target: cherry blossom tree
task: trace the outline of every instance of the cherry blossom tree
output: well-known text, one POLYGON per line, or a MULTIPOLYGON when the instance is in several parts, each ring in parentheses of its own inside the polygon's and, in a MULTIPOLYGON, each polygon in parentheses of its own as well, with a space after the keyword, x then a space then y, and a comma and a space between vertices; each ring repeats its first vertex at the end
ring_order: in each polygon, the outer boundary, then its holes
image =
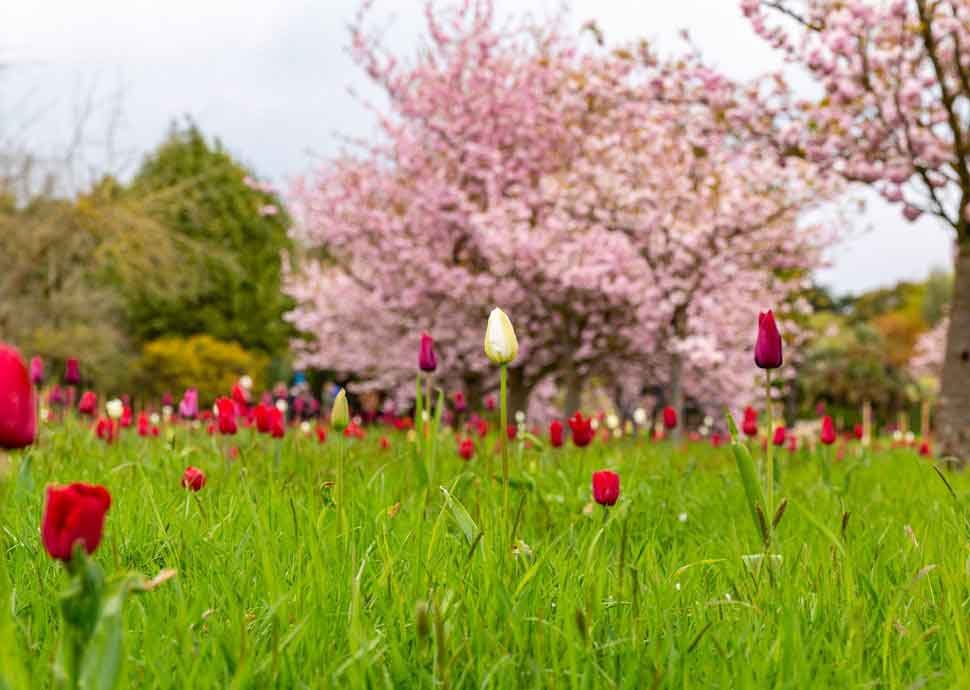
POLYGON ((888 201, 898 205, 909 222, 929 213, 950 229, 956 240, 954 293, 943 367, 938 432, 944 450, 967 461, 970 454, 970 336, 970 104, 970 5, 964 0, 742 0, 741 7, 759 35, 785 54, 788 60, 804 67, 825 91, 823 97, 798 99, 779 77, 759 105, 740 108, 731 116, 750 131, 773 132, 780 154, 808 159, 836 171, 848 180, 872 186, 888 201))
POLYGON ((413 380, 417 334, 424 329, 435 334, 442 380, 465 388, 472 400, 495 384, 480 345, 487 311, 497 304, 512 316, 522 348, 509 372, 513 409, 524 409, 531 390, 554 378, 567 393, 566 412, 576 409, 581 382, 591 375, 662 383, 680 408, 685 396, 716 403, 747 401, 754 392, 750 350, 757 309, 781 303, 817 264, 827 234, 799 221, 804 212, 829 195, 830 189, 810 163, 783 164, 759 138, 739 138, 713 102, 735 100, 744 90, 709 70, 693 54, 664 62, 643 45, 608 49, 564 32, 560 22, 498 26, 490 3, 482 1, 443 11, 427 5, 428 46, 411 65, 385 53, 365 30, 363 12, 352 29, 354 56, 387 97, 389 108, 378 110, 381 136, 340 159, 330 161, 295 190, 295 237, 311 254, 290 271, 287 290, 300 304, 291 317, 299 328, 316 336, 298 347, 302 363, 353 372, 367 385, 406 393, 413 380))

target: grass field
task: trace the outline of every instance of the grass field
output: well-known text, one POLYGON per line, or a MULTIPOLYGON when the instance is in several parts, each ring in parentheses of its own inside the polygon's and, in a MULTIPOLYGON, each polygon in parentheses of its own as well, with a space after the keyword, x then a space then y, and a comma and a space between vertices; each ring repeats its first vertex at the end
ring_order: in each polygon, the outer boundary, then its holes
POLYGON ((76 481, 103 483, 114 495, 103 542, 94 557, 109 571, 177 569, 177 577, 125 607, 125 666, 121 688, 153 688, 945 688, 968 682, 970 596, 966 475, 948 474, 956 499, 926 460, 906 448, 869 455, 852 446, 826 487, 809 452, 781 453, 781 495, 791 499, 772 550, 783 557, 778 566, 748 567, 741 557, 761 550, 728 447, 628 439, 577 449, 513 449, 509 516, 504 515, 502 485, 486 479, 485 448, 468 464, 457 457, 451 437, 442 438, 427 485, 403 434, 393 432, 390 449, 380 449, 376 431, 362 441, 330 438, 324 445, 293 430, 281 442, 245 431, 229 439, 181 429, 171 439, 141 439, 131 432, 109 447, 80 425, 45 432, 39 447, 9 456, 0 490, 0 663, 12 687, 51 688, 51 668, 61 628, 56 595, 67 581, 60 565, 46 555, 38 535, 45 483, 76 481), (621 500, 608 512, 591 502, 590 473, 610 467, 622 476, 621 500), (342 443, 346 451, 346 530, 334 505, 334 482, 342 443), (209 483, 196 495, 181 489, 180 478, 187 464, 203 468, 209 483), (229 444, 239 446, 238 459, 229 459, 229 444))

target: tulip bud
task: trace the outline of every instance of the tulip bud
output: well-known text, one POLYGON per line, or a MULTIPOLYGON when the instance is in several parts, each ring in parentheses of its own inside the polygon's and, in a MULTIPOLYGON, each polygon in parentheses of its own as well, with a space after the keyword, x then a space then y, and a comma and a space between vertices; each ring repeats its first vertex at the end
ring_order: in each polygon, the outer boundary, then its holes
POLYGON ((500 309, 496 307, 491 311, 488 320, 484 343, 485 355, 495 364, 507 364, 515 360, 518 352, 518 344, 512 324, 507 315, 500 309))
POLYGON ((40 356, 33 356, 30 361, 30 379, 34 386, 42 386, 44 379, 44 363, 40 356))
POLYGON ((181 485, 185 488, 190 490, 196 492, 202 489, 206 482, 206 478, 204 472, 197 468, 190 466, 185 471, 182 478, 181 485))
POLYGON ((341 388, 333 402, 330 418, 330 423, 331 427, 337 430, 341 430, 347 427, 350 423, 349 414, 349 409, 345 389, 341 388))
POLYGON ((673 408, 668 406, 663 409, 663 423, 666 429, 671 430, 677 427, 677 411, 673 408))
POLYGON ((823 444, 830 445, 836 441, 836 432, 833 421, 831 416, 825 416, 822 421, 821 440, 823 444))
POLYGON ((434 372, 437 367, 437 360, 432 337, 427 333, 422 333, 420 337, 420 342, 418 362, 420 370, 429 373, 434 372))
POLYGON ((77 483, 67 486, 48 486, 41 526, 41 536, 43 545, 51 557, 64 561, 71 560, 75 543, 80 543, 89 555, 96 550, 101 542, 105 515, 111 504, 111 496, 104 487, 77 483))
POLYGON ((772 310, 758 314, 758 332, 754 354, 755 363, 760 369, 772 369, 779 368, 783 363, 782 348, 782 340, 776 325, 772 310))
POLYGON ((20 353, 14 348, 0 343, 0 448, 14 449, 28 446, 34 442, 36 435, 36 395, 20 353))
POLYGON ((602 471, 594 472, 592 476, 592 487, 594 500, 598 503, 605 506, 613 506, 618 499, 620 492, 620 480, 619 475, 611 471, 603 470, 602 471))
POLYGON ((772 442, 774 446, 780 446, 784 445, 786 438, 786 428, 783 426, 779 426, 774 430, 772 442))
POLYGON ((639 407, 634 410, 633 417, 634 422, 639 426, 645 426, 648 420, 646 411, 643 407, 639 407))
POLYGON ((554 420, 550 423, 549 432, 550 443, 552 447, 557 448, 562 446, 564 442, 564 425, 558 420, 554 420))
POLYGON ((124 403, 119 399, 116 398, 108 401, 105 405, 106 412, 111 419, 116 420, 120 419, 124 411, 124 403))
POLYGON ((66 360, 66 365, 64 378, 64 382, 68 385, 76 385, 80 383, 79 361, 75 358, 70 358, 66 360))

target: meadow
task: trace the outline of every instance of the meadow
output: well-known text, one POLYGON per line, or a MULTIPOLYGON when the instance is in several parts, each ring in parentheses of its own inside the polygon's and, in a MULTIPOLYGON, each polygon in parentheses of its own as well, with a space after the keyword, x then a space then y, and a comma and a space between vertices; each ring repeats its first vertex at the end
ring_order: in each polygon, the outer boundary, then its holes
POLYGON ((280 440, 244 428, 235 436, 210 435, 185 425, 167 427, 157 439, 127 434, 106 445, 83 422, 70 421, 44 430, 37 445, 6 456, 0 487, 0 660, 8 688, 53 688, 52 667, 62 626, 57 597, 66 580, 60 564, 48 556, 38 537, 46 484, 80 481, 102 484, 113 494, 100 548, 91 556, 109 572, 176 570, 176 577, 125 605, 122 688, 231 688, 945 688, 965 681, 968 663, 968 479, 964 473, 943 472, 910 448, 866 449, 852 440, 824 483, 813 450, 779 451, 778 491, 790 501, 770 550, 782 559, 764 559, 730 448, 705 441, 651 440, 641 435, 558 448, 525 435, 512 443, 507 513, 493 434, 469 462, 459 458, 451 431, 442 429, 425 463, 405 432, 372 430, 361 440, 332 435, 323 443, 295 428, 280 440), (606 467, 621 475, 621 498, 608 510, 592 501, 590 473, 606 467), (203 469, 208 479, 202 491, 188 492, 179 483, 189 464, 203 469), (335 506, 334 485, 344 455, 346 523, 335 506))

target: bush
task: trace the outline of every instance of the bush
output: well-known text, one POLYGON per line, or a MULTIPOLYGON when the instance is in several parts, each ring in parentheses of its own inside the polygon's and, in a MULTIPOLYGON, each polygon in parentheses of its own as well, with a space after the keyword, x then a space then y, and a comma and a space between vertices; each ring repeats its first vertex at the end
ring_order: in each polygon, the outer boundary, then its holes
POLYGON ((255 390, 261 390, 264 386, 264 375, 269 361, 264 355, 246 351, 238 343, 221 341, 207 335, 198 335, 188 338, 162 338, 145 344, 137 365, 138 377, 145 392, 159 396, 168 390, 177 396, 188 387, 197 387, 201 402, 209 403, 219 396, 228 394, 232 386, 240 376, 247 374, 253 378, 255 390))

